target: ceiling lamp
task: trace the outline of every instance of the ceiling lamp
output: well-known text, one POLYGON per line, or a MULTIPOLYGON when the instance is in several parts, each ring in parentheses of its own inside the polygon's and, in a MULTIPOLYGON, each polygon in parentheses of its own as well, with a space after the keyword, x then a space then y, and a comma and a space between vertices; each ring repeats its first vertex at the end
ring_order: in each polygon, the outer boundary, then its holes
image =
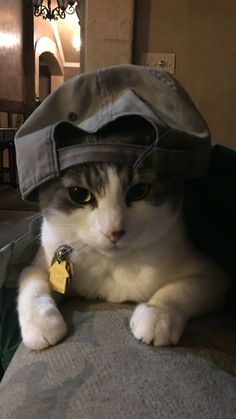
MULTIPOLYGON (((79 19, 79 6, 78 1, 74 0, 57 0, 55 3, 56 8, 51 6, 52 1, 50 0, 45 1, 41 0, 32 0, 33 8, 33 12, 35 17, 42 16, 46 21, 46 19, 53 20, 58 20, 58 18, 65 19, 67 13, 68 14, 72 14, 76 12, 79 19)), ((79 25, 80 23, 80 18, 79 20, 79 25)))

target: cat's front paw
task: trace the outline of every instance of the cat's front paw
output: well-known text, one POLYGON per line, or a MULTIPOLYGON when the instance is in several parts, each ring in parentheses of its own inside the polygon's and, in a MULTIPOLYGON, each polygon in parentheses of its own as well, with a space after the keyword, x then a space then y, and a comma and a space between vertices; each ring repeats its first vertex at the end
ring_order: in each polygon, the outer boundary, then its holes
POLYGON ((49 306, 51 307, 43 308, 36 313, 33 313, 31 319, 27 319, 21 318, 20 325, 21 323, 21 330, 23 342, 31 349, 36 350, 42 350, 57 343, 66 335, 67 329, 66 325, 59 311, 54 305, 49 306))
POLYGON ((148 344, 153 344, 156 346, 167 346, 177 344, 182 334, 184 328, 185 322, 182 317, 178 314, 170 311, 171 310, 160 308, 159 310, 157 307, 146 304, 141 304, 136 307, 130 321, 130 327, 132 332, 136 339, 140 340, 148 344))

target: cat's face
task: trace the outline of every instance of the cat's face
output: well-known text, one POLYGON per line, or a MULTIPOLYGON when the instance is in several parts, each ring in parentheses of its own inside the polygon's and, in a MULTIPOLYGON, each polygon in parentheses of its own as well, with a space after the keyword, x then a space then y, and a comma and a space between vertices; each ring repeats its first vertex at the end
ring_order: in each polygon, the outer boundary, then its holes
POLYGON ((180 210, 181 204, 181 194, 180 187, 170 182, 162 182, 150 171, 140 171, 103 163, 99 164, 91 163, 68 169, 61 178, 43 187, 40 193, 40 203, 45 212, 45 216, 56 233, 61 240, 61 244, 70 242, 72 246, 85 245, 91 247, 100 253, 111 257, 120 255, 138 248, 142 248, 162 238, 174 223, 180 210))

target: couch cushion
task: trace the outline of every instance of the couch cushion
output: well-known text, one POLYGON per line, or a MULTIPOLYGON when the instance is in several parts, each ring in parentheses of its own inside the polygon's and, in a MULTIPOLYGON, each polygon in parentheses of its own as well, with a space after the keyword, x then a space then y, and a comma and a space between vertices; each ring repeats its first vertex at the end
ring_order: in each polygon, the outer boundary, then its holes
POLYGON ((202 358, 188 353, 176 352, 170 348, 160 349, 148 346, 137 341, 131 334, 128 326, 131 313, 130 306, 93 303, 82 304, 69 301, 63 305, 62 310, 70 329, 69 334, 65 340, 56 346, 41 352, 32 352, 21 343, 3 379, 0 389, 0 405, 1 419, 79 419, 162 418, 215 419, 219 418, 232 419, 236 411, 236 378, 213 363, 202 358))

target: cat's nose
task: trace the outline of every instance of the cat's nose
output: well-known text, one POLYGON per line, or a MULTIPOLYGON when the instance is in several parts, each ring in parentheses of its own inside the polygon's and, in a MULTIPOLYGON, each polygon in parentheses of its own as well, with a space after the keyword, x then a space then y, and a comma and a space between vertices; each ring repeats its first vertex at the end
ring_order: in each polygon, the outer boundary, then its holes
POLYGON ((119 231, 114 231, 107 233, 109 232, 101 232, 113 243, 117 243, 125 233, 124 229, 119 231))

